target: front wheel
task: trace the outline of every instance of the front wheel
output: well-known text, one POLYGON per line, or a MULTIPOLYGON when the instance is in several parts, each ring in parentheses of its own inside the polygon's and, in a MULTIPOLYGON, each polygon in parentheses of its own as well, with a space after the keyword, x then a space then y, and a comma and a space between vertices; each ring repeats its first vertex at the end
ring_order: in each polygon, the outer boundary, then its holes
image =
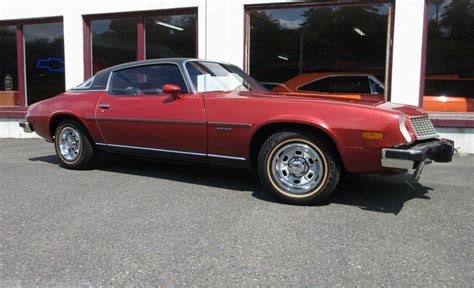
POLYGON ((88 169, 92 168, 94 166, 98 153, 94 145, 90 139, 86 130, 80 122, 68 119, 60 122, 55 131, 55 147, 56 153, 64 167, 77 170, 88 169))
POLYGON ((323 138, 306 132, 279 132, 269 137, 263 146, 259 154, 258 163, 259 176, 265 188, 271 192, 284 202, 292 204, 315 204, 324 200, 329 197, 339 181, 340 173, 340 165, 335 150, 329 142, 323 138))

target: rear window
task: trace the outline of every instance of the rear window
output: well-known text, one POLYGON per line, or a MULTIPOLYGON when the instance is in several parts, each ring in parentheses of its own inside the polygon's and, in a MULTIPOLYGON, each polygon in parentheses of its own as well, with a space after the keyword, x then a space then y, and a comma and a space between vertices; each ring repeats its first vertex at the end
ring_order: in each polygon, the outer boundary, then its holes
POLYGON ((327 77, 319 80, 316 80, 307 84, 301 86, 297 88, 297 90, 304 91, 318 92, 325 93, 329 93, 331 92, 330 88, 331 80, 330 82, 331 77, 327 77))
POLYGON ((297 88, 297 90, 302 91, 306 91, 328 93, 359 93, 370 94, 371 90, 367 76, 333 76, 324 78, 308 83, 297 88))
POLYGON ((110 72, 106 71, 108 72, 99 73, 95 75, 76 87, 75 87, 70 90, 78 90, 82 91, 93 90, 105 90, 107 85, 108 79, 110 72))
POLYGON ((331 82, 331 89, 333 93, 361 93, 370 94, 371 92, 370 85, 369 87, 368 77, 364 76, 349 76, 345 77, 332 77, 331 82))
POLYGON ((94 77, 93 77, 89 79, 76 87, 72 88, 75 90, 86 90, 90 88, 91 87, 94 80, 94 77))

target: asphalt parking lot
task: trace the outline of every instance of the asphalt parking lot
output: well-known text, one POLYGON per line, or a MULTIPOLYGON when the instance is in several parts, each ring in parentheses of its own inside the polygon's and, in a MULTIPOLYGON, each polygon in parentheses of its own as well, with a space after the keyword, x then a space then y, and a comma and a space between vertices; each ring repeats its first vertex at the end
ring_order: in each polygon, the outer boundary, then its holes
POLYGON ((453 163, 427 165, 419 184, 413 182, 409 176, 384 177, 371 175, 347 175, 327 204, 311 207, 292 206, 276 203, 262 192, 255 176, 239 171, 204 167, 174 165, 121 157, 103 156, 96 171, 71 171, 60 167, 52 145, 38 139, 20 140, 0 139, 0 258, 0 286, 98 286, 102 285, 219 286, 331 286, 335 285, 354 286, 456 285, 466 287, 474 284, 474 212, 474 156, 457 156, 453 163))

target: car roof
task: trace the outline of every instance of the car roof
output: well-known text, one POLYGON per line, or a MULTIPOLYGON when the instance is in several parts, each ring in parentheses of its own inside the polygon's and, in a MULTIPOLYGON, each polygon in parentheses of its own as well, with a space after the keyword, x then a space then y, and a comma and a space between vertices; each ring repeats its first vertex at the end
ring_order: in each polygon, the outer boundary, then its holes
POLYGON ((84 91, 95 90, 104 90, 109 80, 111 72, 128 68, 150 65, 166 63, 170 63, 178 65, 181 69, 185 69, 184 64, 188 61, 196 61, 211 62, 234 66, 233 64, 227 63, 221 61, 217 61, 204 59, 179 57, 180 58, 163 58, 135 61, 119 64, 102 70, 98 72, 92 77, 93 81, 91 86, 89 86, 93 88, 87 88, 83 89, 76 87, 69 90, 80 90, 84 91), (95 88, 99 86, 101 88, 95 88))
POLYGON ((107 74, 114 70, 118 70, 127 68, 132 67, 144 65, 150 65, 163 63, 167 63, 171 62, 180 65, 186 61, 193 60, 198 60, 200 59, 192 58, 161 58, 157 59, 151 59, 135 61, 119 64, 102 70, 96 73, 96 75, 99 74, 107 74))
POLYGON ((214 62, 229 65, 234 65, 232 64, 221 61, 217 61, 205 59, 193 58, 178 57, 176 58, 165 58, 151 59, 135 61, 120 64, 101 70, 95 74, 109 74, 111 71, 124 69, 132 67, 140 66, 145 65, 150 65, 164 63, 173 63, 182 66, 185 62, 190 61, 203 61, 214 62))

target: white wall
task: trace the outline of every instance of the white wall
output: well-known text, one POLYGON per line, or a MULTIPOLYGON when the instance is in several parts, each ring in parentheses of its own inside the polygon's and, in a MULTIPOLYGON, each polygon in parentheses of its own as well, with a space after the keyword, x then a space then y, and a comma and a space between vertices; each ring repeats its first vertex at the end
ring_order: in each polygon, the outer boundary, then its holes
POLYGON ((35 133, 27 133, 23 132, 23 129, 19 127, 19 121, 21 121, 21 119, 17 119, 5 118, 7 119, 0 118, 0 138, 39 138, 39 136, 35 133))
POLYGON ((204 52, 206 35, 204 27, 205 11, 205 0, 136 0, 132 1, 116 0, 22 0, 0 0, 0 20, 38 18, 60 16, 64 17, 65 66, 66 76, 65 74, 66 89, 73 87, 83 82, 84 78, 83 27, 82 15, 108 13, 154 10, 179 8, 194 7, 198 7, 199 19, 199 29, 198 50, 204 52))
MULTIPOLYGON (((84 80, 83 26, 82 15, 123 12, 167 9, 193 7, 198 7, 198 57, 229 62, 242 67, 244 59, 244 5, 284 2, 297 2, 289 0, 145 0, 33 0, 0 0, 0 20, 37 18, 57 16, 64 16, 64 21, 66 88, 70 88, 80 83, 84 80)), ((396 0, 393 51, 392 82, 392 101, 397 102, 418 105, 420 78, 423 26, 424 0, 396 0)))
POLYGON ((284 2, 296 2, 289 0, 264 0, 260 1, 244 0, 136 0, 40 0, 0 0, 0 20, 11 20, 60 16, 64 16, 65 67, 66 75, 65 74, 66 89, 73 87, 83 82, 84 78, 83 27, 82 15, 124 12, 182 8, 198 7, 198 57, 224 61, 243 67, 244 19, 244 4, 256 4, 284 2))
POLYGON ((423 29, 424 22, 425 0, 401 0, 396 2, 395 9, 392 67, 391 92, 391 101, 394 102, 414 105, 419 106, 421 76, 423 29))
MULTIPOLYGON (((198 57, 229 62, 242 68, 244 60, 244 5, 286 2, 299 2, 290 0, 0 0, 0 20, 11 20, 63 16, 64 22, 66 90, 84 81, 83 24, 82 15, 168 9, 198 7, 198 57)), ((391 89, 392 101, 407 104, 418 105, 420 94, 420 86, 423 28, 423 18, 425 10, 425 0, 396 0, 395 9, 391 89)), ((464 151, 474 152, 474 148, 468 144, 473 134, 473 129, 450 129, 441 131, 448 136, 457 138, 464 151), (468 136, 461 136, 464 132, 468 136)), ((17 125, 19 119, 0 119, 0 137, 25 137, 17 125)))
POLYGON ((454 141, 455 147, 461 154, 465 153, 474 154, 474 143, 473 138, 474 132, 474 128, 466 128, 458 127, 460 128, 442 127, 437 127, 436 129, 440 137, 449 139, 454 141))

